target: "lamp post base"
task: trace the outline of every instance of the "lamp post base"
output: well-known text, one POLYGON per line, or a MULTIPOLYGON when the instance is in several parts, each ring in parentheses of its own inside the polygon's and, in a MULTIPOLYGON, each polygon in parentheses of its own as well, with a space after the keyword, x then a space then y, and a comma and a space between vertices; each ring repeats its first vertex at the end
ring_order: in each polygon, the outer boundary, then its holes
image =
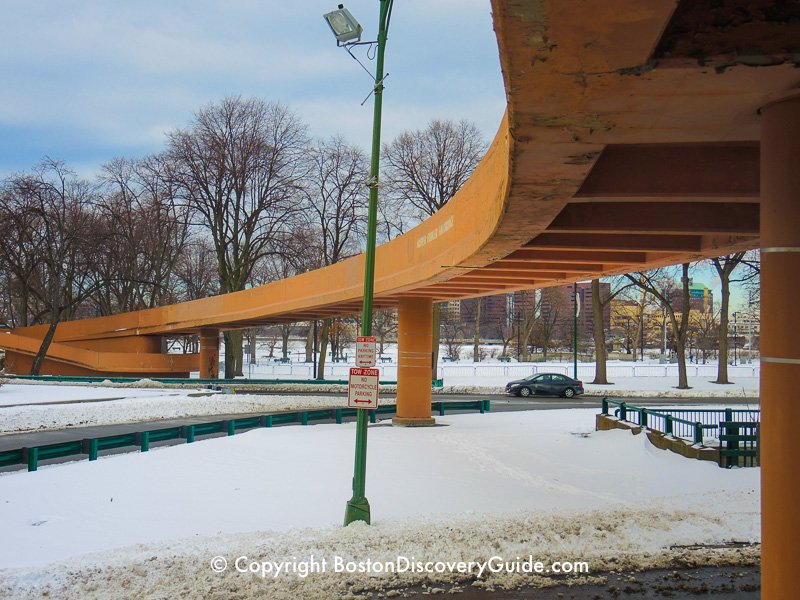
POLYGON ((352 498, 347 502, 344 523, 344 527, 355 521, 361 521, 370 524, 370 507, 366 498, 352 498))

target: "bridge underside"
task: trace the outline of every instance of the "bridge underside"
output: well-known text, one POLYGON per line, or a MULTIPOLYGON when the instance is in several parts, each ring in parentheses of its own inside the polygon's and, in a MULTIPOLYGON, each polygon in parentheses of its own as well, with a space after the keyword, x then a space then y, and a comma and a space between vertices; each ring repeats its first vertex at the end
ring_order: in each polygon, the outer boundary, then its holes
MULTIPOLYGON (((793 424, 800 421, 800 403, 792 401, 796 381, 800 380, 800 312, 793 306, 800 269, 800 55, 800 3, 774 0, 611 0, 589 3, 582 0, 491 0, 508 103, 507 114, 488 153, 468 183, 446 207, 413 230, 378 249, 376 260, 376 308, 401 307, 398 416, 423 421, 430 419, 430 389, 417 383, 430 378, 429 352, 419 340, 430 339, 430 303, 549 286, 727 254, 739 250, 762 247, 762 349, 763 597, 793 598, 800 524, 795 505, 800 490, 792 460, 793 424)), ((180 373, 195 369, 208 376, 216 370, 218 331, 358 313, 361 306, 363 255, 327 268, 235 294, 171 306, 60 325, 45 368, 51 372, 180 373), (180 359, 159 353, 162 335, 201 333, 201 355, 180 359)), ((22 369, 44 334, 44 327, 29 327, 0 336, 12 363, 22 369)))

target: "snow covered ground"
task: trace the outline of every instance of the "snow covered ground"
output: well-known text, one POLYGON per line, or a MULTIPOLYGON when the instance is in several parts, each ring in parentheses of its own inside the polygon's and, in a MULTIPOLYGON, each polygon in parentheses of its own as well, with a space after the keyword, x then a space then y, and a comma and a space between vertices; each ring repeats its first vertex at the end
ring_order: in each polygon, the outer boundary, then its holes
POLYGON ((166 390, 162 388, 118 388, 102 386, 51 384, 44 382, 23 382, 14 384, 6 384, 0 388, 0 407, 5 407, 36 404, 55 404, 70 403, 78 401, 104 401, 128 398, 145 398, 175 396, 181 395, 174 390, 166 390))
MULTIPOLYGON (((370 426, 367 492, 372 508, 373 526, 340 527, 345 502, 350 495, 354 433, 353 424, 263 429, 198 443, 41 468, 35 473, 20 472, 0 475, 0 516, 3 543, 0 547, 0 596, 19 598, 107 598, 112 597, 305 598, 356 597, 364 589, 394 589, 416 584, 501 586, 544 583, 547 577, 515 573, 385 573, 372 566, 367 573, 336 573, 335 564, 367 560, 405 565, 401 557, 415 561, 485 561, 496 555, 506 560, 587 561, 591 574, 612 569, 668 566, 678 553, 709 562, 719 553, 681 550, 674 546, 759 541, 759 469, 726 470, 655 449, 644 438, 625 431, 594 432, 595 409, 437 417, 439 428, 399 429, 380 423, 370 426), (323 573, 275 575, 271 560, 301 569, 312 558, 328 563, 323 573), (262 570, 266 577, 235 568, 262 570)), ((735 551, 753 561, 756 550, 735 551)))
MULTIPOLYGON (((225 394, 201 388, 168 388, 152 387, 153 382, 142 381, 143 388, 134 388, 133 384, 77 385, 55 384, 20 380, 0 386, 0 433, 44 430, 86 426, 141 422, 189 417, 255 413, 339 407, 346 406, 346 386, 301 386, 294 384, 270 387, 274 391, 283 391, 284 395, 225 394), (320 391, 339 392, 340 396, 315 395, 320 391)), ((717 397, 758 398, 758 380, 746 385, 719 386, 706 381, 692 381, 693 389, 679 390, 669 387, 670 382, 662 378, 618 379, 613 386, 596 386, 586 384, 588 396, 628 397, 717 397)), ((464 379, 462 384, 445 386, 434 393, 472 393, 501 394, 508 379, 496 377, 477 381, 464 379)), ((380 403, 395 403, 396 391, 395 386, 383 386, 380 392, 380 403)))

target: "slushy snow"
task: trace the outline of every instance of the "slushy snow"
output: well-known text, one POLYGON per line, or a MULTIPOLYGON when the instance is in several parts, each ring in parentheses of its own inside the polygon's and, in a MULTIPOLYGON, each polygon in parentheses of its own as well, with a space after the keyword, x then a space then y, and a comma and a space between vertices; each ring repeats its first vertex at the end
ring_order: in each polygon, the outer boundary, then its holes
MULTIPOLYGON (((392 561, 403 555, 426 561, 508 559, 531 555, 537 560, 584 560, 592 571, 670 565, 677 555, 704 556, 677 546, 759 541, 759 469, 724 470, 711 463, 689 460, 651 446, 644 436, 622 431, 594 432, 595 409, 437 416, 438 427, 402 429, 381 422, 370 426, 367 495, 372 506, 373 526, 340 527, 346 501, 351 495, 354 424, 258 429, 236 436, 104 458, 0 475, 0 517, 4 542, 0 550, 0 596, 35 599, 45 594, 61 598, 154 597, 328 598, 373 589, 396 589, 415 584, 497 585, 544 584, 544 578, 517 574, 493 574, 478 578, 457 573, 316 573, 304 578, 292 573, 272 578, 235 570, 236 559, 244 555, 250 561, 324 559, 392 561), (228 562, 224 573, 213 573, 210 561, 219 555, 228 562)), ((755 560, 757 550, 735 550, 743 560, 755 560)), ((703 560, 714 561, 715 551, 708 551, 703 560)))

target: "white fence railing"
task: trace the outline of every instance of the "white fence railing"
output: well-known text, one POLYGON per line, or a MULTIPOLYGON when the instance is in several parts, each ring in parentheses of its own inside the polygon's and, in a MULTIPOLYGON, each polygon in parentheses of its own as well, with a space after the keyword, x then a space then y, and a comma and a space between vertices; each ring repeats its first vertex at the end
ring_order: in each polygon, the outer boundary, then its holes
MULTIPOLYGON (((479 364, 445 364, 438 367, 437 378, 460 377, 507 377, 511 379, 544 372, 572 375, 573 366, 558 363, 501 364, 497 363, 479 364)), ((263 363, 255 365, 245 365, 245 376, 254 379, 313 379, 313 366, 308 363, 274 364, 269 363, 263 363)), ((643 364, 639 365, 607 365, 607 374, 609 378, 639 377, 678 377, 678 368, 676 364, 643 364)), ((760 376, 760 365, 727 366, 729 378, 756 378, 760 376)), ((346 380, 349 374, 350 364, 336 363, 325 365, 325 379, 335 379, 346 380)), ((716 377, 717 365, 697 365, 691 364, 686 366, 688 377, 716 377)), ((397 379, 397 363, 379 364, 382 380, 393 381, 397 379)), ((578 377, 585 380, 594 377, 595 369, 594 364, 578 364, 578 377)), ((222 364, 220 373, 225 371, 222 364)))

